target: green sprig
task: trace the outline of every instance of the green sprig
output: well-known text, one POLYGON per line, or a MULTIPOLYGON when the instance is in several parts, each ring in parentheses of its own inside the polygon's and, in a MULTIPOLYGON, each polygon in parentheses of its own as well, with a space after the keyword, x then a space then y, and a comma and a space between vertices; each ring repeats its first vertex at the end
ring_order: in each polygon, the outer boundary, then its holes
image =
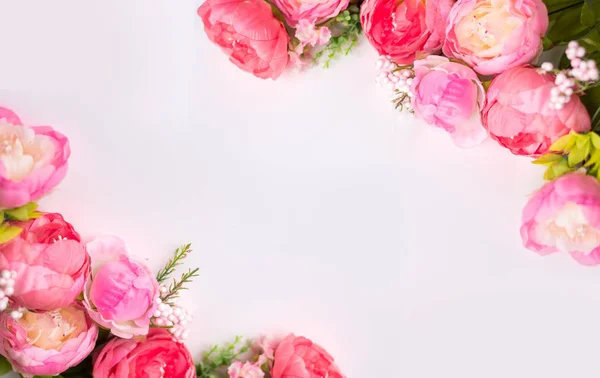
POLYGON ((548 166, 544 176, 545 180, 552 180, 561 176, 567 173, 584 169, 587 174, 595 177, 600 180, 600 135, 592 131, 584 134, 573 133, 565 135, 552 144, 549 149, 549 152, 536 159, 533 163, 548 166))
POLYGON ((360 8, 356 5, 350 5, 347 9, 342 12, 336 17, 324 23, 320 26, 327 26, 336 35, 331 37, 329 41, 322 50, 316 53, 314 59, 316 65, 323 57, 325 60, 323 67, 328 68, 333 60, 344 55, 348 55, 357 43, 362 31, 362 26, 360 22, 360 8))
POLYGON ((176 249, 173 257, 167 263, 164 268, 159 271, 157 275, 157 280, 159 284, 169 279, 172 274, 173 274, 177 267, 181 265, 186 256, 191 252, 191 244, 186 244, 176 249))
POLYGON ((188 290, 185 285, 191 283, 194 277, 198 277, 199 276, 198 272, 199 268, 189 269, 185 274, 184 272, 179 280, 174 279, 169 288, 168 292, 162 299, 163 303, 172 304, 173 300, 179 297, 179 293, 184 290, 188 290))
POLYGON ((216 345, 211 347, 204 355, 201 362, 196 365, 196 370, 197 378, 223 378, 228 377, 227 369, 232 363, 236 361, 250 349, 250 341, 243 343, 243 336, 236 336, 235 340, 220 347, 216 345))

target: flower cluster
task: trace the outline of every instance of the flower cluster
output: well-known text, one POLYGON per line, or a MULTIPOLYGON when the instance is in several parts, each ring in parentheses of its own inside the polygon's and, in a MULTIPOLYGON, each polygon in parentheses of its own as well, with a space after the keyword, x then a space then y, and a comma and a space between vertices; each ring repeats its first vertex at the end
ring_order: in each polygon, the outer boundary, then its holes
POLYGON ((329 353, 319 345, 304 337, 290 334, 283 338, 263 337, 239 347, 242 337, 237 337, 234 342, 221 348, 213 347, 206 353, 203 359, 197 366, 197 378, 209 378, 213 372, 222 368, 226 368, 226 373, 229 378, 261 378, 265 377, 276 378, 311 377, 345 378, 329 353))
POLYGON ((287 67, 303 68, 309 63, 318 62, 324 57, 326 67, 332 59, 340 55, 347 55, 356 43, 361 32, 361 25, 359 19, 359 7, 348 0, 329 0, 309 2, 299 2, 295 0, 274 0, 270 2, 263 0, 206 0, 197 11, 202 20, 205 31, 210 40, 221 48, 233 63, 243 70, 263 79, 277 79, 287 67))
MULTIPOLYGON (((581 43, 575 41, 561 43, 568 45, 560 65, 545 62, 538 67, 533 66, 544 46, 553 41, 545 37, 550 24, 548 12, 542 0, 460 0, 449 3, 443 0, 412 1, 366 0, 361 11, 361 20, 368 39, 381 55, 378 60, 376 83, 392 91, 392 101, 397 109, 407 110, 417 118, 448 132, 457 146, 472 147, 490 137, 514 154, 539 158, 534 163, 548 166, 545 177, 549 182, 533 196, 523 211, 522 239, 526 247, 543 255, 558 251, 567 252, 580 263, 587 265, 600 264, 600 138, 600 105, 588 96, 585 107, 582 98, 590 91, 600 89, 598 62, 598 38, 591 35, 581 43), (593 48, 591 55, 583 45, 593 48)), ((589 16, 591 11, 582 5, 580 11, 582 20, 589 16)), ((547 35, 556 38, 560 34, 555 30, 547 35)))
POLYGON ((572 68, 561 70, 555 70, 553 64, 549 62, 543 63, 540 67, 541 73, 551 73, 555 75, 555 86, 551 91, 550 108, 559 110, 564 108, 574 95, 578 96, 583 93, 600 79, 600 75, 595 61, 591 59, 584 60, 586 53, 586 49, 582 47, 575 41, 571 41, 569 44, 565 54, 572 68))
MULTIPOLYGON (((164 314, 168 320, 162 326, 169 329, 151 329, 160 322, 151 322, 151 318, 158 310, 160 298, 175 298, 188 280, 160 291, 158 279, 148 267, 129 255, 123 242, 115 237, 99 237, 84 243, 74 228, 59 213, 43 213, 36 211, 37 205, 30 201, 40 199, 59 183, 66 173, 69 154, 68 139, 48 126, 38 127, 26 127, 12 111, 0 107, 0 353, 10 364, 15 371, 26 377, 58 375, 88 359, 94 349, 100 348, 100 354, 114 361, 99 359, 90 373, 95 378, 123 376, 114 369, 118 362, 110 348, 117 343, 122 350, 131 349, 132 357, 125 363, 135 367, 135 344, 147 351, 138 353, 143 358, 144 353, 156 354, 159 347, 165 350, 163 372, 172 371, 172 377, 194 376, 195 369, 188 351, 179 343, 189 332, 181 328, 189 319, 188 311, 179 306, 166 306, 173 311, 164 314), (153 349, 152 338, 162 332, 160 344, 153 349), (101 337, 101 329, 109 332, 109 342, 103 347, 106 337, 101 337)), ((142 376, 152 371, 153 367, 141 366, 133 376, 142 376)), ((160 280, 166 280, 175 269, 170 269, 160 280)))

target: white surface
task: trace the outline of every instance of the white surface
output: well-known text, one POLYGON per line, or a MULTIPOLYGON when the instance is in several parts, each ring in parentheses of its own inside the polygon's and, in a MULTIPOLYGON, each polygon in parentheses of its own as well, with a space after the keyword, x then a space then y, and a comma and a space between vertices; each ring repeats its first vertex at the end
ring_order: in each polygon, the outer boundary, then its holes
POLYGON ((27 124, 51 124, 72 138, 71 172, 57 191, 42 203, 44 210, 61 211, 84 236, 108 232, 125 238, 132 253, 146 258, 157 269, 177 245, 191 241, 196 249, 188 264, 201 267, 201 276, 184 299, 196 315, 192 339, 188 344, 196 357, 207 344, 223 342, 239 332, 251 336, 270 331, 293 332, 314 338, 331 352, 349 378, 394 377, 422 378, 598 377, 597 351, 600 284, 598 269, 581 267, 566 256, 539 257, 520 246, 520 211, 528 195, 541 184, 541 169, 489 142, 470 151, 456 149, 445 134, 407 118, 398 119, 382 92, 373 85, 375 53, 365 41, 353 55, 325 70, 315 69, 304 75, 288 74, 276 82, 258 80, 238 70, 209 42, 195 13, 197 2, 164 0, 30 1, 0 0, 2 53, 0 60, 0 104, 14 109, 27 124))

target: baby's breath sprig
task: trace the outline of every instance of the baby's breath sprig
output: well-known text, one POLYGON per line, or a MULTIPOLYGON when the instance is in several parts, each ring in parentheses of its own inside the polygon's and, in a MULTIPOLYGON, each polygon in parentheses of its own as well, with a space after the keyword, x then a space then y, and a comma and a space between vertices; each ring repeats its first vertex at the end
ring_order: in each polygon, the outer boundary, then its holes
POLYGON ((351 5, 337 16, 319 26, 326 26, 332 31, 333 35, 323 49, 316 53, 314 59, 315 65, 324 57, 324 68, 328 68, 333 60, 340 56, 349 54, 358 41, 362 30, 362 26, 360 22, 360 9, 358 5, 351 5))
POLYGON ((191 244, 187 244, 178 248, 175 252, 173 257, 167 263, 164 268, 159 271, 157 275, 157 280, 159 284, 160 284, 169 279, 172 274, 174 273, 175 269, 183 263, 183 258, 184 260, 191 251, 191 244))
POLYGON ((249 351, 250 347, 250 341, 243 342, 244 338, 241 336, 236 336, 235 340, 232 342, 220 347, 216 345, 210 348, 205 354, 201 362, 196 365, 196 370, 197 378, 223 378, 228 377, 227 368, 236 361, 240 359, 240 357, 249 351))

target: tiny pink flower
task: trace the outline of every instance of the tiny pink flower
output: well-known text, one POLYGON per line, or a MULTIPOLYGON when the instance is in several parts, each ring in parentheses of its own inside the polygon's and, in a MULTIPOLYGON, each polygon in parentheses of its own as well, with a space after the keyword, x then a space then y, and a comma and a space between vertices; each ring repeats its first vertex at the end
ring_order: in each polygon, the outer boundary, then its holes
POLYGON ((229 366, 228 370, 229 378, 264 378, 264 373, 258 365, 250 362, 246 362, 242 364, 242 362, 237 361, 229 366))
POLYGON ((298 39, 304 46, 308 45, 313 46, 324 44, 328 42, 331 37, 331 31, 326 27, 316 28, 314 23, 307 19, 303 19, 299 21, 296 30, 295 35, 298 39))

